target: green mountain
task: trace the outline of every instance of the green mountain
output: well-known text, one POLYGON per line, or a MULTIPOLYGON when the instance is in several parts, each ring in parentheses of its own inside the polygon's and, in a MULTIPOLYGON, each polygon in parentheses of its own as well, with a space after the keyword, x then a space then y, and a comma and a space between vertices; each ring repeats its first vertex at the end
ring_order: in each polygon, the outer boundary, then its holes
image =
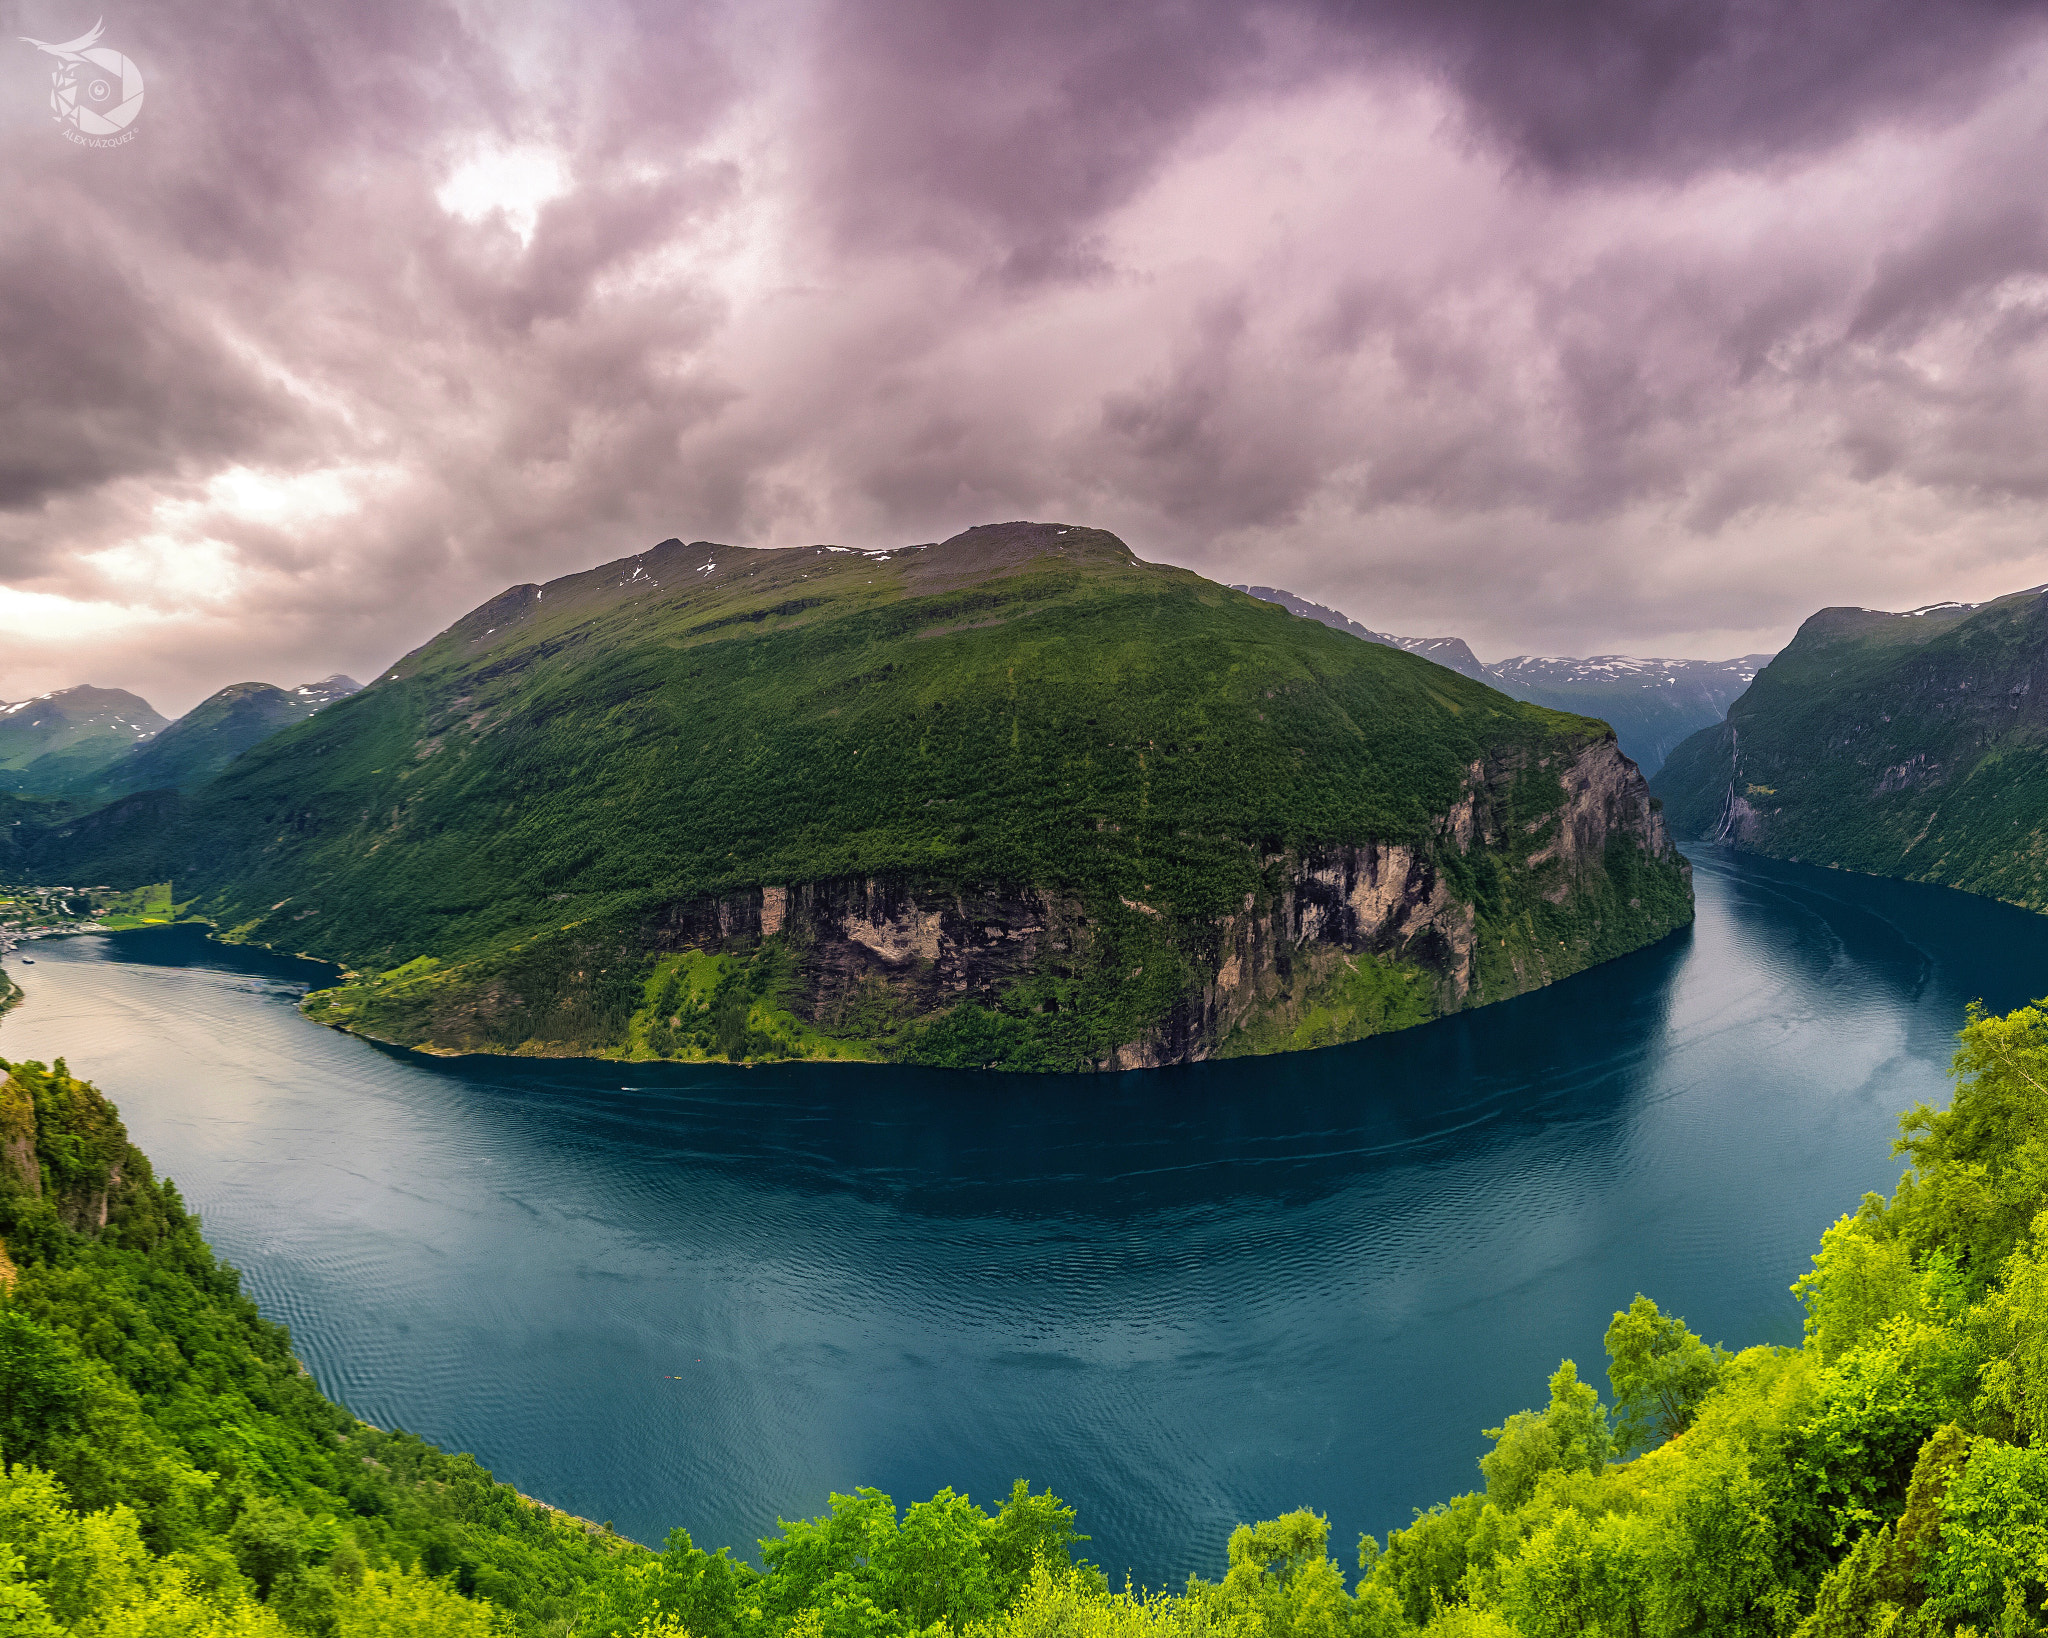
POLYGON ((2035 685, 2048 654, 2048 599, 2038 588, 1977 605, 1943 604, 1901 614, 1853 608, 1828 608, 1812 616, 1730 710, 1726 723, 1693 736, 1674 752, 1654 783, 1677 827, 1767 854, 1964 888, 2039 910, 2048 908, 2048 698, 2035 685))
POLYGON ((863 1488, 760 1542, 761 1570, 672 1532, 659 1554, 498 1484, 473 1460, 361 1422, 326 1398, 209 1249, 171 1184, 157 1179, 104 1098, 57 1065, 0 1063, 0 1628, 45 1638, 948 1638, 1561 1638, 1578 1634, 1940 1638, 2039 1633, 2048 1607, 2048 1370, 2048 1151, 2048 1014, 2029 1007, 2004 1018, 1974 1016, 1962 1033, 1952 1108, 1907 1112, 1901 1146, 1912 1166, 1889 1201, 1874 1193, 1829 1228, 1796 1291, 1806 1310, 1803 1346, 1713 1347, 1639 1294, 1604 1332, 1611 1406, 1567 1358, 1549 1380, 1547 1400, 1484 1431, 1483 1488, 1428 1508, 1385 1539, 1360 1538, 1355 1584, 1329 1553, 1329 1521, 1307 1508, 1232 1532, 1224 1575, 1169 1591, 1115 1590, 1075 1553, 1075 1512, 1020 1480, 993 1511, 947 1489, 900 1512, 889 1496, 863 1488))
POLYGON ((336 959, 357 976, 309 1003, 317 1016, 393 1041, 442 1049, 707 1057, 874 1057, 1022 1068, 1129 1067, 1346 1040, 1522 992, 1654 940, 1690 918, 1689 873, 1605 724, 1527 706, 1409 655, 1359 642, 1181 570, 1141 562, 1114 536, 1084 528, 1012 523, 901 551, 753 550, 675 541, 587 573, 505 591, 356 694, 258 745, 189 797, 151 792, 49 829, 34 850, 43 873, 120 885, 167 879, 231 935, 336 959))
POLYGON ((1519 699, 1569 713, 1597 716, 1614 727, 1621 750, 1653 778, 1672 749, 1696 731, 1719 722, 1771 656, 1762 653, 1721 662, 1614 655, 1581 658, 1521 655, 1490 665, 1480 662, 1463 640, 1453 637, 1417 639, 1369 629, 1333 608, 1273 587, 1242 585, 1234 588, 1364 640, 1418 654, 1519 699))
POLYGON ((66 793, 76 798, 91 792, 101 797, 149 789, 189 789, 208 781, 246 750, 331 703, 360 691, 361 685, 337 673, 317 683, 303 684, 289 690, 259 682, 236 683, 219 691, 66 793))
POLYGON ((140 697, 126 691, 83 685, 0 706, 0 791, 54 793, 91 778, 166 727, 168 721, 140 697))

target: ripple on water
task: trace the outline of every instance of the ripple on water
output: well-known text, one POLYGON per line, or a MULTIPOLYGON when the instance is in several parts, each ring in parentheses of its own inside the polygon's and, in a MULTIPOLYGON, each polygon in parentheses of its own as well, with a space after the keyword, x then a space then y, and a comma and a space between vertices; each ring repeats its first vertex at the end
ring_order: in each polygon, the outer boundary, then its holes
POLYGON ((1156 1584, 1217 1567, 1230 1525, 1305 1503, 1329 1511, 1339 1544, 1475 1482, 1479 1429, 1537 1398, 1561 1354, 1595 1373, 1606 1316, 1641 1288, 1729 1342, 1797 1337, 1788 1286, 1827 1220, 1895 1175, 1888 1147, 1899 1107, 1942 1095, 1951 1034, 1972 996, 2006 1008, 2048 986, 2048 921, 1956 894, 1708 853, 1696 859, 1701 918, 1692 931, 1534 997, 1351 1049, 1153 1074, 1030 1080, 864 1068, 695 1069, 415 1058, 310 1026, 291 1007, 306 970, 171 931, 46 943, 0 1036, 8 1057, 61 1055, 102 1085, 327 1389, 366 1418, 470 1451, 522 1489, 655 1542, 671 1524, 738 1547, 862 1482, 911 1500, 949 1483, 989 1500, 1023 1474, 1076 1502, 1100 1561, 1156 1584))

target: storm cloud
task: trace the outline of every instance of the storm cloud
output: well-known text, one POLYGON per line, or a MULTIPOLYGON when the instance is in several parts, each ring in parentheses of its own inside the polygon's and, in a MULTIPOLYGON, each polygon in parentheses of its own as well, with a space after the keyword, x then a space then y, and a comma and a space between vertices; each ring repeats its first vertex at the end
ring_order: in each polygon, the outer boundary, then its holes
POLYGON ((567 572, 677 535, 754 545, 907 543, 1014 516, 1094 523, 1213 577, 1288 585, 1385 629, 1465 635, 1485 654, 1616 650, 1715 657, 1773 645, 1817 605, 1979 597, 2048 579, 2048 98, 2048 8, 1994 3, 1414 0, 976 4, 935 0, 771 0, 745 6, 343 4, 317 9, 176 0, 106 13, 106 43, 136 62, 148 90, 129 142, 83 147, 51 116, 51 57, 13 39, 71 40, 99 16, 53 0, 19 0, 0 62, 0 698, 82 681, 136 688, 172 711, 229 680, 371 673, 507 583, 567 572))

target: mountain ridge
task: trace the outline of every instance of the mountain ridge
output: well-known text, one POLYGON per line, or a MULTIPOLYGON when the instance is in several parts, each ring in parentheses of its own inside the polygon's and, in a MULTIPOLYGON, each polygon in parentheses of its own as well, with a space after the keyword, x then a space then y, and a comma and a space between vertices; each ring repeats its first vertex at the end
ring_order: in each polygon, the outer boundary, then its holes
POLYGON ((1842 605, 1816 611, 1717 728, 1701 731, 1676 749, 1655 786, 1684 830, 1768 854, 1959 887, 2043 911, 2048 902, 2048 681, 2048 588, 2031 588, 1979 603, 1939 603, 1896 613, 1842 605))
POLYGON ((1415 653, 1527 702, 1602 718, 1614 725, 1623 750, 1652 777, 1669 751, 1695 730, 1719 720, 1771 656, 1754 654, 1727 661, 1703 661, 1608 654, 1584 658, 1522 654, 1488 665, 1459 638, 1406 638, 1371 629, 1335 609, 1278 588, 1241 585, 1234 588, 1363 640, 1415 653))
POLYGON ((74 686, 0 706, 0 789, 22 793, 39 793, 87 778, 167 727, 169 722, 144 699, 123 689, 106 689, 87 684, 74 686))
POLYGON ((279 729, 362 687, 352 679, 339 673, 287 689, 255 681, 227 685, 178 718, 166 719, 145 700, 125 690, 78 685, 14 703, 0 702, 0 790, 47 798, 96 803, 156 785, 177 789, 211 777, 242 751, 279 729))
POLYGON ((1489 681, 1486 667, 1462 639, 1454 637, 1408 638, 1370 629, 1332 607, 1302 597, 1281 588, 1235 584, 1230 588, 1265 601, 1275 603, 1302 617, 1309 618, 1364 640, 1414 653, 1481 682, 1489 681))
POLYGON ((145 789, 188 789, 219 773, 238 755, 325 706, 359 691, 362 686, 339 672, 319 681, 288 688, 253 681, 227 685, 101 769, 89 780, 74 784, 66 794, 104 799, 145 789))
POLYGON ((1408 655, 1351 642, 1182 570, 1143 562, 1117 537, 1081 526, 1016 523, 895 550, 750 550, 680 539, 552 582, 508 588, 393 665, 367 689, 272 737, 191 796, 144 794, 49 830, 35 851, 46 868, 182 881, 226 932, 344 962, 357 978, 312 1004, 316 1016, 410 1046, 654 1056, 871 1056, 1018 1068, 1126 1067, 1356 1038, 1533 987, 1651 940, 1690 918, 1686 869, 1605 725, 1529 707, 1408 655))

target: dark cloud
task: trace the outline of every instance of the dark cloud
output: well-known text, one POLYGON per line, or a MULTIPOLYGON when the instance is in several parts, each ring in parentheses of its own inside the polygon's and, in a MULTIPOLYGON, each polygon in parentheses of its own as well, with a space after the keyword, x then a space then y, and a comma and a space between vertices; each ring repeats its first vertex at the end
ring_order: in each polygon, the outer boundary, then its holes
POLYGON ((1567 175, 1757 164, 1839 142, 1873 120, 1956 116, 2005 68, 2007 51, 2044 15, 2038 0, 1947 0, 1935 7, 1908 0, 1340 0, 1333 14, 1368 34, 1383 29, 1437 67, 1458 88, 1475 126, 1538 168, 1567 175))
POLYGON ((1098 276, 1103 267, 1090 228, 1145 184, 1182 135, 1220 100, 1366 69, 1405 66, 1455 87, 1465 127, 1530 170, 1554 176, 1686 174, 1703 167, 1761 165, 1843 141, 1874 121, 1956 118, 2007 68, 2011 48, 2048 13, 2040 0, 1955 0, 1933 8, 1910 0, 1267 0, 1144 0, 1112 7, 1081 0, 971 6, 955 0, 835 0, 814 49, 808 156, 821 204, 844 239, 865 245, 936 242, 979 255, 1005 280, 1098 276))
MULTIPOLYGON (((0 622, 5 696, 95 675, 183 703, 237 674, 369 673, 493 591, 681 535, 753 542, 930 540, 987 518, 1057 514, 1121 529, 1143 553, 1340 600, 1374 625, 1458 630, 1493 648, 1747 650, 1822 602, 1974 594, 2041 579, 2048 464, 2030 431, 2048 416, 2048 229, 2035 195, 2048 147, 2024 74, 2048 62, 2040 5, 1608 0, 1570 6, 1487 0, 1138 0, 1127 6, 852 0, 699 8, 546 0, 513 11, 365 0, 305 12, 249 0, 169 0, 106 20, 149 84, 134 143, 106 152, 65 143, 46 112, 48 60, 22 44, 0 55, 0 622), (1840 582, 1843 541, 1861 541, 1854 586, 1840 582)), ((92 21, 53 0, 19 0, 0 33, 64 39, 92 21)))

